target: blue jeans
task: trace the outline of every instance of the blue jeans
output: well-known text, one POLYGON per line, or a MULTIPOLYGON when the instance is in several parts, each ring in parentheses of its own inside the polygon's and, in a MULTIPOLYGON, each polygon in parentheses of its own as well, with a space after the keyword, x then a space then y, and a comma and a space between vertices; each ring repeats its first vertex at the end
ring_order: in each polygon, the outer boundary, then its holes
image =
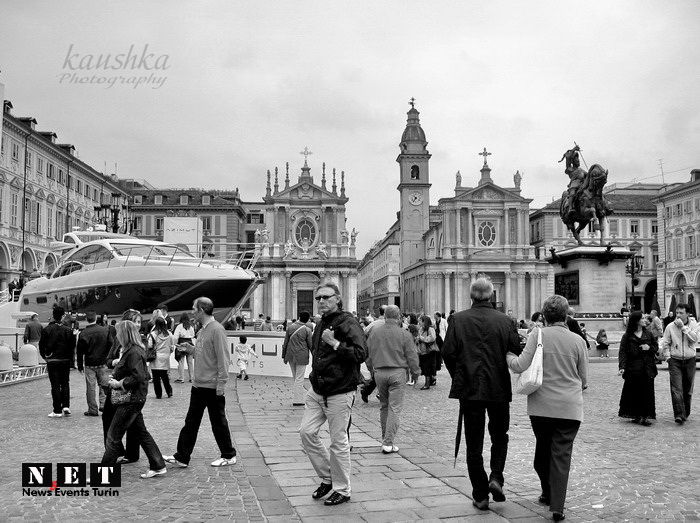
POLYGON ((99 399, 99 408, 103 408, 105 401, 105 393, 103 387, 108 381, 107 376, 108 372, 106 366, 85 366, 84 371, 86 386, 86 398, 88 407, 88 411, 92 414, 98 414, 98 401, 95 393, 97 388, 97 392, 99 399))
POLYGON ((674 417, 681 417, 684 421, 690 415, 691 407, 691 401, 696 371, 696 365, 695 358, 683 359, 670 358, 668 361, 668 367, 670 382, 671 395, 674 417))
POLYGON ((192 387, 189 407, 185 420, 185 424, 180 433, 177 444, 177 450, 174 455, 175 459, 185 464, 189 464, 196 442, 198 433, 205 409, 208 410, 209 418, 214 436, 220 451, 221 458, 230 459, 236 455, 236 451, 233 446, 226 411, 225 396, 217 396, 215 389, 192 387))
POLYGON ((142 413, 143 402, 117 405, 107 436, 104 454, 101 463, 106 464, 114 464, 119 456, 122 438, 128 430, 136 436, 149 461, 150 470, 159 470, 165 468, 165 462, 157 444, 148 431, 145 425, 142 413))

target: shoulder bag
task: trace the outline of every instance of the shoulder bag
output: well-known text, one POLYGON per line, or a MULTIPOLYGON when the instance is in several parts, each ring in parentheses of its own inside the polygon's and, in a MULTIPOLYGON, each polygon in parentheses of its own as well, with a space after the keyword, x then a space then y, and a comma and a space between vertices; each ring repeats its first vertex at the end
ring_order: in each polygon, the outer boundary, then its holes
POLYGON ((543 358, 542 335, 542 329, 538 328, 537 346, 532 360, 530 366, 517 376, 515 388, 515 392, 519 394, 528 395, 536 391, 541 387, 543 380, 543 358))
POLYGON ((131 402, 131 391, 124 391, 120 389, 112 389, 111 394, 111 401, 113 405, 120 405, 127 404, 131 402))
POLYGON ((152 342, 152 346, 148 347, 146 351, 146 360, 147 362, 151 362, 155 361, 157 352, 156 344, 157 346, 156 337, 152 335, 154 334, 150 334, 149 337, 152 342))

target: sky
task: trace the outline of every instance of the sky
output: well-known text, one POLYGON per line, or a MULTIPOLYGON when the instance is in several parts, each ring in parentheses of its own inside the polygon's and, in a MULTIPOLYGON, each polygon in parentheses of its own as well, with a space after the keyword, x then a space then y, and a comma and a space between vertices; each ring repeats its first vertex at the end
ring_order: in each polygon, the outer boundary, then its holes
POLYGON ((396 159, 411 97, 415 99, 430 151, 431 204, 454 194, 455 172, 461 171, 463 186, 476 186, 484 159, 477 154, 487 147, 492 180, 498 185, 511 188, 516 169, 523 175, 521 196, 532 199, 531 210, 558 199, 568 182, 560 157, 577 142, 586 165, 597 163, 609 170, 609 183, 689 181, 689 170, 700 167, 700 30, 700 1, 595 0, 392 1, 189 1, 3 0, 0 6, 0 80, 17 116, 34 116, 40 130, 56 131, 59 143, 73 143, 80 158, 100 171, 126 178, 145 179, 158 188, 240 189, 244 201, 260 201, 265 194, 266 172, 289 162, 292 183, 296 182, 305 158, 299 153, 308 146, 311 173, 320 185, 321 165, 345 172, 348 229, 358 229, 358 259, 384 235, 399 211, 399 168, 396 159), (138 57, 119 69, 116 57, 130 52, 138 57), (110 70, 97 60, 110 54, 110 70))

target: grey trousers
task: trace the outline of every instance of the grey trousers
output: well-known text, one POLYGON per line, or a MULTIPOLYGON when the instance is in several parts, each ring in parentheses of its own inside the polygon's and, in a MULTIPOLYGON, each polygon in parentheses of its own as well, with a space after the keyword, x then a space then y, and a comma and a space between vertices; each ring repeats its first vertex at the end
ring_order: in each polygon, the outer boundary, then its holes
POLYGON ((406 368, 378 368, 374 370, 374 377, 376 382, 379 395, 380 407, 380 421, 382 432, 382 446, 393 446, 395 437, 400 425, 400 414, 404 403, 406 376, 406 368))

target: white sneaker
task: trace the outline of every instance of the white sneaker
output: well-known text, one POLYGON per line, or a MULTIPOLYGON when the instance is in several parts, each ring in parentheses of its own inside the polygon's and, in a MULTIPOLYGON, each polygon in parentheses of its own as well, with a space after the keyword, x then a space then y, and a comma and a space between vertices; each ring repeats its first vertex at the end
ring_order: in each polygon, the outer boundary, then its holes
POLYGON ((58 418, 63 417, 63 414, 61 413, 56 413, 52 412, 47 416, 50 418, 58 418))
POLYGON ((399 451, 399 448, 396 446, 391 445, 393 446, 382 446, 382 453, 387 454, 395 453, 399 451))
POLYGON ((174 456, 163 456, 163 458, 165 462, 173 464, 181 468, 187 468, 188 466, 189 465, 178 461, 174 456))
POLYGON ((70 409, 66 407, 67 408, 63 408, 63 415, 66 416, 70 416, 71 414, 71 413, 70 409))
POLYGON ((229 459, 225 458, 219 458, 211 463, 211 466, 216 467, 228 466, 236 464, 237 460, 235 456, 229 459))
POLYGON ((150 469, 145 473, 139 476, 143 479, 153 478, 152 477, 164 475, 166 474, 167 470, 166 468, 163 468, 159 470, 154 470, 150 469))
POLYGON ((411 386, 415 385, 415 381, 411 380, 407 382, 406 385, 411 386))

